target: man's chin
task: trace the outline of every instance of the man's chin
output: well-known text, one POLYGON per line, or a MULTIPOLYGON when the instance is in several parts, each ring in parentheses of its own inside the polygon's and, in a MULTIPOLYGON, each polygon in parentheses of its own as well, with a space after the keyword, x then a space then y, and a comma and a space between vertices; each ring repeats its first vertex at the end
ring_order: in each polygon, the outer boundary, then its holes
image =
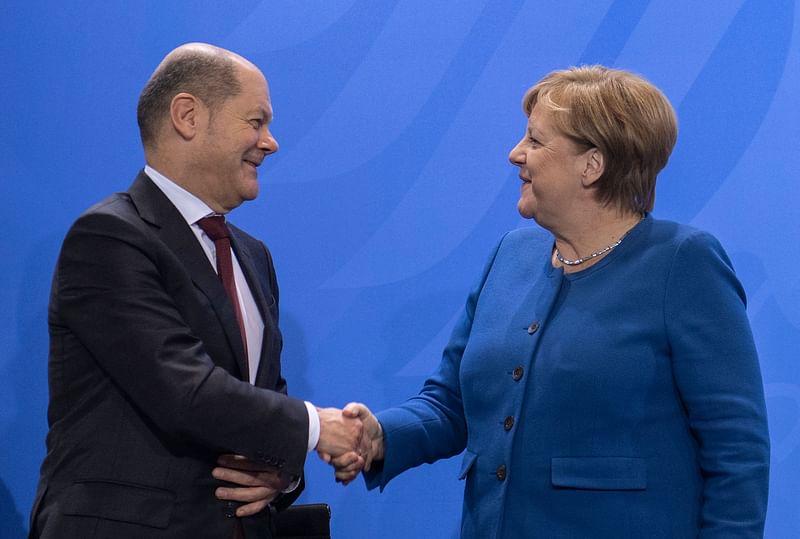
POLYGON ((260 189, 260 185, 257 176, 247 177, 243 182, 242 187, 240 191, 240 195, 244 201, 254 200, 258 196, 260 189))
POLYGON ((258 189, 253 189, 241 194, 242 202, 255 200, 258 197, 259 191, 258 189))

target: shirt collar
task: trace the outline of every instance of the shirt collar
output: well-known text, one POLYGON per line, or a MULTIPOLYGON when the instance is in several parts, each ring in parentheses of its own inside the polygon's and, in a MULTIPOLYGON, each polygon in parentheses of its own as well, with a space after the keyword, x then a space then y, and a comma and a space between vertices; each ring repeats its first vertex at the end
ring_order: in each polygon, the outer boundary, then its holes
POLYGON ((211 208, 200 199, 148 165, 145 165, 144 171, 147 175, 164 194, 176 208, 185 220, 190 226, 196 223, 199 219, 215 213, 211 208))

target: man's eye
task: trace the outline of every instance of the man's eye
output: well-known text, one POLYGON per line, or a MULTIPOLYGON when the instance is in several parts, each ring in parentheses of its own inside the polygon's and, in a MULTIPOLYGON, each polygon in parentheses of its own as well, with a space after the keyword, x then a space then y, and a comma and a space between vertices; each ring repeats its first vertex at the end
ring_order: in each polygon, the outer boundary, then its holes
POLYGON ((263 123, 264 122, 260 119, 253 119, 249 120, 250 125, 255 129, 260 129, 260 128, 263 123))

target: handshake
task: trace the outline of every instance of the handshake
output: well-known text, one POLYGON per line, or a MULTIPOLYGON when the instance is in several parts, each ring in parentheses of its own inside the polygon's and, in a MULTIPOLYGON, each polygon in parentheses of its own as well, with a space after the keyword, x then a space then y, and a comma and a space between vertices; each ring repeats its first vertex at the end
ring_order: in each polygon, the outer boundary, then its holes
POLYGON ((330 408, 317 408, 320 420, 320 436, 316 450, 321 458, 334 467, 336 481, 348 485, 362 470, 369 471, 373 461, 383 459, 384 449, 382 428, 376 418, 366 406, 360 403, 349 403, 344 409, 330 408))

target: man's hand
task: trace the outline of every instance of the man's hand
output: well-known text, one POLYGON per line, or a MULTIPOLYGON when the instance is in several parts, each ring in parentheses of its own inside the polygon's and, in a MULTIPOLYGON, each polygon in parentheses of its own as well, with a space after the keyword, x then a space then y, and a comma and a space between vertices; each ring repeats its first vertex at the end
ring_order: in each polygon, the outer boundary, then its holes
POLYGON ((336 480, 346 485, 354 479, 361 470, 369 471, 373 461, 384 459, 383 431, 380 424, 368 408, 363 404, 354 402, 349 404, 341 411, 344 417, 360 419, 364 428, 360 451, 346 453, 340 456, 325 460, 334 466, 336 480))
POLYGON ((320 421, 320 437, 316 448, 321 457, 327 462, 348 452, 359 454, 367 450, 367 446, 362 444, 363 427, 361 419, 356 415, 351 414, 345 415, 341 410, 334 408, 317 408, 320 421))
POLYGON ((226 454, 219 457, 217 461, 218 466, 212 470, 213 477, 240 486, 216 488, 215 494, 218 499, 246 503, 236 510, 236 517, 244 517, 253 515, 263 510, 285 489, 290 485, 291 478, 277 469, 250 460, 243 456, 226 454))

